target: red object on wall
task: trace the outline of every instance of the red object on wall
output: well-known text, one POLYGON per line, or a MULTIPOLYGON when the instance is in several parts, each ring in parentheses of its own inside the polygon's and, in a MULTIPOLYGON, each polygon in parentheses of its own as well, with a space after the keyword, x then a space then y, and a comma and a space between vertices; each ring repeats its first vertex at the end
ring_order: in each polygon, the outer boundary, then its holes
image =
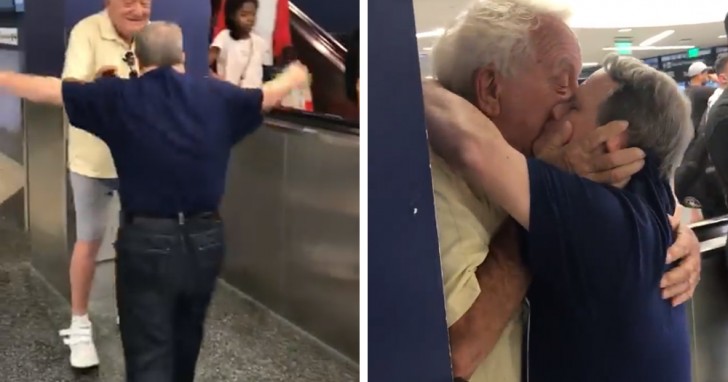
POLYGON ((283 49, 292 45, 290 26, 289 0, 278 0, 277 5, 277 9, 274 30, 272 38, 272 43, 273 53, 275 57, 279 57, 282 53, 283 49))
POLYGON ((225 17, 224 12, 226 0, 221 0, 219 7, 216 11, 216 21, 215 25, 213 29, 213 37, 212 35, 213 40, 222 30, 226 29, 225 24, 225 17))
MULTIPOLYGON (((271 37, 272 41, 273 56, 278 57, 284 48, 292 45, 292 41, 290 29, 289 0, 277 0, 273 36, 260 36, 267 40, 271 37)), ((219 9, 216 10, 217 14, 216 22, 213 31, 213 39, 219 33, 226 28, 224 11, 226 0, 221 0, 219 9)), ((271 20, 261 20, 258 22, 267 22, 271 20)), ((270 2, 275 0, 266 0, 270 2)))

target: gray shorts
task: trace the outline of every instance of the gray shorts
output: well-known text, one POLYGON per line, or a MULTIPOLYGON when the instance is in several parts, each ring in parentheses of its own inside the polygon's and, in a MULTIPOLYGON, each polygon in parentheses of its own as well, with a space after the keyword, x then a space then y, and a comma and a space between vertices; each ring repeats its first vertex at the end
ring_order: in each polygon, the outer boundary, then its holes
POLYGON ((76 218, 76 240, 87 241, 101 241, 105 233, 109 217, 109 210, 114 192, 118 189, 118 183, 117 179, 105 179, 93 178, 70 172, 70 180, 73 196, 76 218))

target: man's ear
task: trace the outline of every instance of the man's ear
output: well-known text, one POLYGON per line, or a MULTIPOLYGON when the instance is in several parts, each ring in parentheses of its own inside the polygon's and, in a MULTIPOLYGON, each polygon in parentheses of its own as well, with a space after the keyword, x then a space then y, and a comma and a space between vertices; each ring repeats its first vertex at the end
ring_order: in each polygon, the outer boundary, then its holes
POLYGON ((628 134, 626 130, 621 133, 608 139, 605 143, 605 146, 608 153, 615 152, 627 148, 628 138, 628 134))
POLYGON ((475 72, 475 89, 476 105, 484 114, 490 118, 498 117, 501 111, 500 102, 499 98, 501 89, 499 85, 500 80, 497 75, 493 67, 490 65, 479 69, 475 72))

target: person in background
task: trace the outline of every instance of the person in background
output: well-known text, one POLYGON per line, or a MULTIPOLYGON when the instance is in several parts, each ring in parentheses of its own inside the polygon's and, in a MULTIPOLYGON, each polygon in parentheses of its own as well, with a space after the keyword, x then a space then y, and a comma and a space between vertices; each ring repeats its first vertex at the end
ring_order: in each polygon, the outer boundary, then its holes
MULTIPOLYGON (((88 315, 88 302, 96 266, 96 259, 106 231, 113 193, 117 186, 117 174, 109 149, 105 143, 96 136, 75 126, 71 121, 68 133, 68 166, 76 218, 76 241, 73 248, 70 265, 71 309, 72 316, 70 327, 59 332, 70 349, 70 365, 75 368, 87 368, 97 366, 99 362, 97 351, 93 341, 92 325, 88 315)), ((105 0, 105 9, 78 22, 71 31, 67 46, 63 78, 81 81, 92 81, 96 75, 104 75, 108 68, 117 75, 126 78, 135 76, 138 72, 132 47, 133 36, 149 23, 152 0, 105 0)))
POLYGON ((270 46, 263 39, 252 31, 256 21, 256 15, 258 7, 258 0, 227 0, 224 7, 226 28, 214 38, 209 51, 209 63, 216 68, 216 73, 219 78, 238 86, 245 88, 259 88, 263 83, 263 58, 270 46))
POLYGON ((205 316, 219 275, 225 251, 222 221, 217 211, 224 191, 228 161, 232 147, 262 125, 262 110, 270 108, 292 89, 307 81, 308 73, 302 65, 294 62, 283 75, 257 89, 245 89, 214 79, 185 75, 182 30, 174 23, 152 22, 135 35, 135 49, 141 76, 131 80, 107 77, 91 82, 63 81, 57 78, 35 76, 10 72, 0 72, 0 88, 33 102, 65 106, 69 119, 73 124, 106 142, 112 153, 119 172, 121 205, 120 224, 117 236, 117 301, 120 317, 120 328, 126 366, 126 380, 130 382, 193 382, 203 333, 205 316))
POLYGON ((708 106, 708 100, 714 92, 716 88, 706 86, 711 77, 710 68, 702 62, 698 61, 690 65, 687 72, 687 76, 689 80, 685 93, 691 102, 692 108, 691 118, 693 122, 694 129, 697 130, 708 106))
POLYGON ((719 86, 708 100, 706 111, 699 124, 696 132, 696 136, 689 146, 682 163, 675 176, 675 192, 680 203, 685 206, 689 216, 684 217, 691 222, 695 222, 705 219, 710 219, 728 214, 728 208, 725 201, 724 188, 717 174, 708 150, 708 137, 706 133, 707 121, 713 106, 720 97, 728 83, 728 54, 720 54, 715 62, 716 80, 719 86))
MULTIPOLYGON (((728 150, 725 149, 728 147, 728 91, 723 91, 711 108, 706 119, 706 126, 705 130, 707 145, 707 149, 719 180, 725 197, 725 193, 728 188, 728 150)), ((726 32, 728 35, 728 14, 726 15, 724 23, 726 32)), ((728 200, 724 202, 728 205, 728 200)))
POLYGON ((714 92, 709 99, 707 108, 706 113, 708 113, 710 109, 715 102, 720 96, 728 86, 728 53, 721 53, 717 58, 714 66, 715 70, 716 81, 718 84, 718 88, 714 92))

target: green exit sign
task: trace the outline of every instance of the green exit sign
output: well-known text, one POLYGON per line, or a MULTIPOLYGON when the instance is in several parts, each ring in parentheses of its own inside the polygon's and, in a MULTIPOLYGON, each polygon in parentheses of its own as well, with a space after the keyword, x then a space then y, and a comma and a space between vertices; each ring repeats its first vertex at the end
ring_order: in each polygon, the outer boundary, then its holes
POLYGON ((692 48, 687 51, 687 57, 690 58, 695 58, 699 56, 699 48, 695 47, 697 48, 692 48))
POLYGON ((618 53, 619 54, 623 55, 627 55, 631 54, 632 50, 632 44, 631 42, 621 41, 616 41, 615 44, 615 48, 618 53))

